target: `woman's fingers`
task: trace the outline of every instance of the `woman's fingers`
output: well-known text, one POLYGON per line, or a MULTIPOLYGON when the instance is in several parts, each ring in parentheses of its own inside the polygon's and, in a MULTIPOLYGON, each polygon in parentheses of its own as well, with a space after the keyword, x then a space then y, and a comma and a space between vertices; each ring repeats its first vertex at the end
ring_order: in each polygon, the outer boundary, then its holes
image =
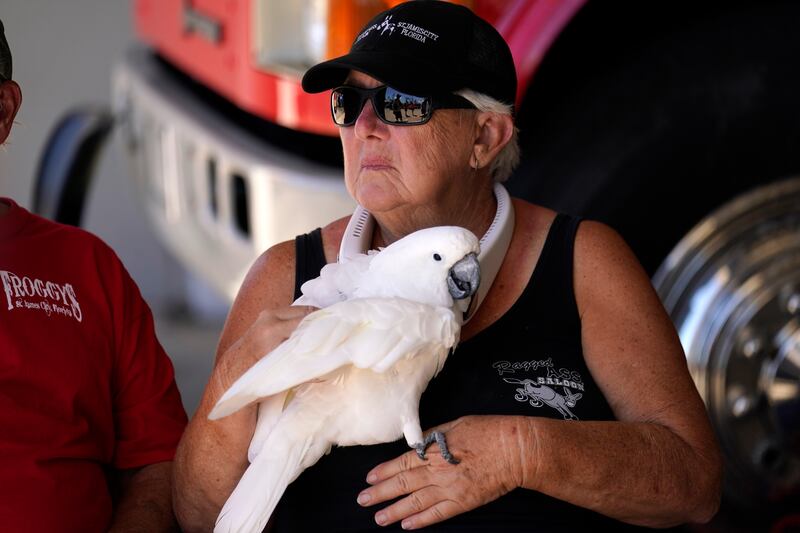
POLYGON ((423 526, 420 524, 428 524, 443 520, 458 513, 455 510, 457 504, 447 501, 443 496, 443 490, 435 486, 430 486, 414 491, 406 497, 378 512, 375 516, 376 523, 380 525, 388 525, 402 520, 404 526, 415 524, 414 528, 423 526), (437 515, 441 518, 436 519, 437 515))
POLYGON ((383 525, 401 521, 403 529, 416 529, 437 523, 490 502, 514 489, 517 474, 513 472, 515 465, 508 462, 505 457, 514 450, 506 450, 505 429, 514 422, 510 417, 494 416, 468 416, 434 428, 446 432, 449 447, 460 463, 455 465, 446 461, 435 444, 428 449, 428 459, 423 461, 412 451, 377 466, 368 473, 367 482, 372 485, 359 494, 358 503, 367 506, 401 498, 384 509, 378 510, 375 516, 376 522, 383 525))
POLYGON ((258 347, 262 353, 257 357, 259 359, 289 337, 303 319, 309 314, 317 309, 310 306, 287 306, 279 308, 262 311, 248 333, 255 336, 258 347))
POLYGON ((358 503, 364 506, 369 506, 391 500, 424 488, 430 484, 430 476, 428 475, 427 468, 422 466, 413 469, 400 471, 393 475, 377 483, 360 493, 357 499, 358 503))
POLYGON ((275 315, 279 318, 285 320, 289 320, 297 318, 302 318, 314 311, 318 310, 318 308, 311 306, 286 306, 274 310, 275 315))
POLYGON ((457 504, 454 500, 444 499, 432 505, 421 512, 403 519, 401 522, 403 529, 410 530, 425 527, 440 522, 469 510, 457 504))
POLYGON ((374 485, 390 478, 402 472, 407 471, 426 464, 425 461, 419 458, 414 451, 403 454, 394 459, 380 464, 371 470, 367 476, 367 482, 374 485))

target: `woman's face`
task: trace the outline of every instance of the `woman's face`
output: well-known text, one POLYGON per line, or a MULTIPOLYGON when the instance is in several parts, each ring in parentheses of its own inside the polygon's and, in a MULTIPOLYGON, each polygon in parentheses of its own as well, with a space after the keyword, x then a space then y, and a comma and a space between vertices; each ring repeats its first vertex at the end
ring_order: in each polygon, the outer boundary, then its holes
MULTIPOLYGON (((469 188, 460 178, 467 178, 471 170, 469 164, 475 132, 469 115, 460 110, 436 110, 428 123, 415 126, 393 126, 383 123, 377 118, 371 102, 366 102, 354 125, 339 128, 343 147, 346 185, 350 194, 356 201, 374 214, 389 213, 413 217, 420 212, 427 218, 425 211, 444 209, 449 205, 457 205, 456 197, 467 193, 469 188)), ((363 73, 351 71, 346 84, 367 88, 377 87, 382 83, 363 73)))

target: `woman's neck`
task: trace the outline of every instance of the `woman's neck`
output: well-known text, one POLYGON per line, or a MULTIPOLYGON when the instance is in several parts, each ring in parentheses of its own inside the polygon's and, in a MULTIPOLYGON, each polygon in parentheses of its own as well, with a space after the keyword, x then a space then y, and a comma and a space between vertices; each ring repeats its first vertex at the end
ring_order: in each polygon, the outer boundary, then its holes
POLYGON ((492 186, 486 189, 482 189, 480 193, 458 198, 434 207, 420 207, 409 211, 374 214, 376 221, 376 228, 373 235, 372 248, 384 247, 401 238, 420 229, 429 227, 446 225, 463 227, 470 230, 480 239, 490 227, 496 213, 497 205, 492 186))

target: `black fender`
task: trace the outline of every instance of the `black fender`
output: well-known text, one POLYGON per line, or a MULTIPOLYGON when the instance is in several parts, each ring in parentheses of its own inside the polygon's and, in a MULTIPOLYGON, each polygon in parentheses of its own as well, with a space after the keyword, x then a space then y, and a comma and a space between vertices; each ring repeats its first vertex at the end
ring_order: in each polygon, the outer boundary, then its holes
POLYGON ((35 178, 33 208, 35 213, 58 222, 79 226, 86 197, 90 186, 95 165, 104 144, 114 125, 114 118, 111 112, 104 107, 81 107, 69 111, 61 117, 52 131, 44 148, 35 178))

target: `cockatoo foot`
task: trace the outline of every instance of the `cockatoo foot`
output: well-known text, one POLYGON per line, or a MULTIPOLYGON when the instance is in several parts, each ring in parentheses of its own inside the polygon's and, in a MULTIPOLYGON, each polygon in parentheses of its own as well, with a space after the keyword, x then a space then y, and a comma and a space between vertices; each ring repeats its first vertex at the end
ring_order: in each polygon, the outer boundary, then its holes
POLYGON ((425 452, 430 445, 436 442, 439 447, 442 457, 448 462, 452 464, 458 464, 460 461, 454 458, 447 446, 445 434, 441 432, 435 431, 427 435, 422 443, 416 444, 413 446, 419 458, 423 460, 426 460, 425 452))

